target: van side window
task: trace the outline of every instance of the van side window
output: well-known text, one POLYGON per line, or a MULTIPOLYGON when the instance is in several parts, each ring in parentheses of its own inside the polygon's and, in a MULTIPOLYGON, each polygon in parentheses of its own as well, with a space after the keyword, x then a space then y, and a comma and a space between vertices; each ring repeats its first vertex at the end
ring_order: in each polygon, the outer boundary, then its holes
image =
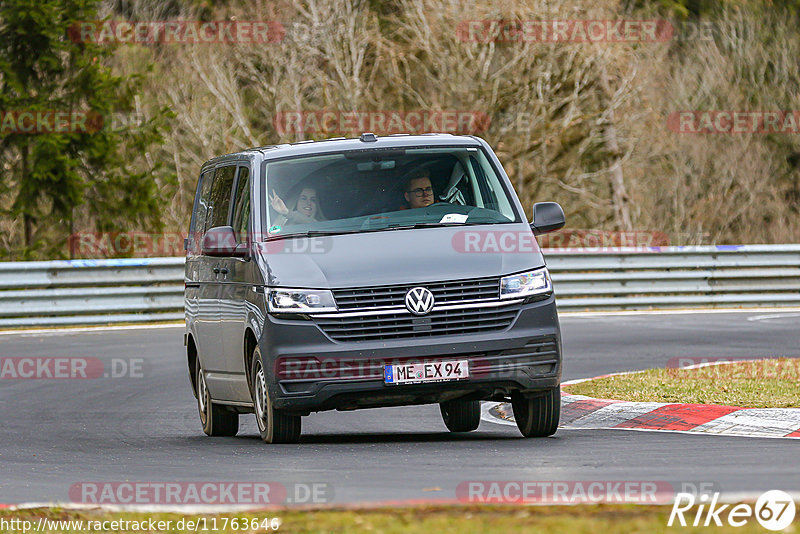
POLYGON ((227 166, 217 168, 210 194, 211 213, 210 218, 206 226, 206 230, 215 227, 228 225, 228 219, 230 208, 230 203, 236 166, 227 166))
POLYGON ((247 241, 246 235, 250 211, 249 167, 239 167, 239 173, 236 188, 234 213, 232 225, 237 237, 237 242, 242 243, 247 241))
POLYGON ((210 193, 214 175, 214 170, 209 170, 201 174, 198 185, 197 196, 194 207, 190 226, 189 245, 188 250, 194 252, 199 248, 198 245, 206 229, 207 218, 209 210, 210 193))

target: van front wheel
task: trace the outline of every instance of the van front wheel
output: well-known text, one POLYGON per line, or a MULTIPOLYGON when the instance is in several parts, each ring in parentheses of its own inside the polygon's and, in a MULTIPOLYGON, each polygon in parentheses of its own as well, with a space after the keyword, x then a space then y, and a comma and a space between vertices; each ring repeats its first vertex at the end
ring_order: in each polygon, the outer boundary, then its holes
POLYGON ((518 392, 513 392, 511 397, 513 413, 517 426, 524 437, 545 437, 554 434, 557 430, 560 416, 561 398, 560 386, 548 390, 542 395, 534 397, 527 397, 518 392))
POLYGON ((274 408, 268 392, 266 375, 263 365, 260 350, 257 346, 252 357, 251 381, 251 392, 257 424, 262 440, 266 443, 298 443, 301 432, 301 416, 287 414, 274 408))

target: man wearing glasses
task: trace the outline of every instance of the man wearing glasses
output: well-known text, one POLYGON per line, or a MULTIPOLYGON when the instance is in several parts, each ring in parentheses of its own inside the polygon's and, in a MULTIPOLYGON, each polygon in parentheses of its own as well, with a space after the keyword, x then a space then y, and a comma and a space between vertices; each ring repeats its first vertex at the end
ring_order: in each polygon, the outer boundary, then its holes
POLYGON ((413 175, 408 181, 406 186, 404 195, 410 209, 420 208, 429 206, 434 203, 434 196, 429 171, 423 170, 413 175))

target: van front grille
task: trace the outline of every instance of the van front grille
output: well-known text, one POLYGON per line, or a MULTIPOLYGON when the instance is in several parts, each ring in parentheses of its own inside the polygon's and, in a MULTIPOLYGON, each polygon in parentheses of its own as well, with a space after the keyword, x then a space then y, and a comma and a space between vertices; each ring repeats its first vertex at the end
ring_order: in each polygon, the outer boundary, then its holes
POLYGON ((424 316, 416 316, 404 309, 382 314, 368 313, 340 317, 333 314, 322 316, 312 316, 315 323, 332 339, 338 341, 364 341, 469 334, 483 332, 502 331, 511 325, 521 308, 520 302, 488 307, 471 307, 467 306, 455 309, 435 310, 424 316))
POLYGON ((413 287, 424 287, 432 292, 436 305, 455 304, 468 301, 495 300, 499 298, 500 281, 498 277, 489 278, 430 283, 411 284, 360 288, 334 289, 333 293, 339 311, 348 311, 381 307, 398 306, 404 306, 406 293, 413 287))

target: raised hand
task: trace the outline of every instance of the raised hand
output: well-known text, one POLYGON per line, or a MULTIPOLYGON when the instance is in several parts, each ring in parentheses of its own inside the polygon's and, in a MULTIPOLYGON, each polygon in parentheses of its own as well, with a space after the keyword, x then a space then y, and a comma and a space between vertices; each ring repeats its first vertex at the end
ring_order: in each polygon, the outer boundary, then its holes
POLYGON ((285 216, 288 214, 288 209, 285 204, 283 200, 278 196, 273 188, 270 198, 270 202, 272 207, 279 213, 285 216))

